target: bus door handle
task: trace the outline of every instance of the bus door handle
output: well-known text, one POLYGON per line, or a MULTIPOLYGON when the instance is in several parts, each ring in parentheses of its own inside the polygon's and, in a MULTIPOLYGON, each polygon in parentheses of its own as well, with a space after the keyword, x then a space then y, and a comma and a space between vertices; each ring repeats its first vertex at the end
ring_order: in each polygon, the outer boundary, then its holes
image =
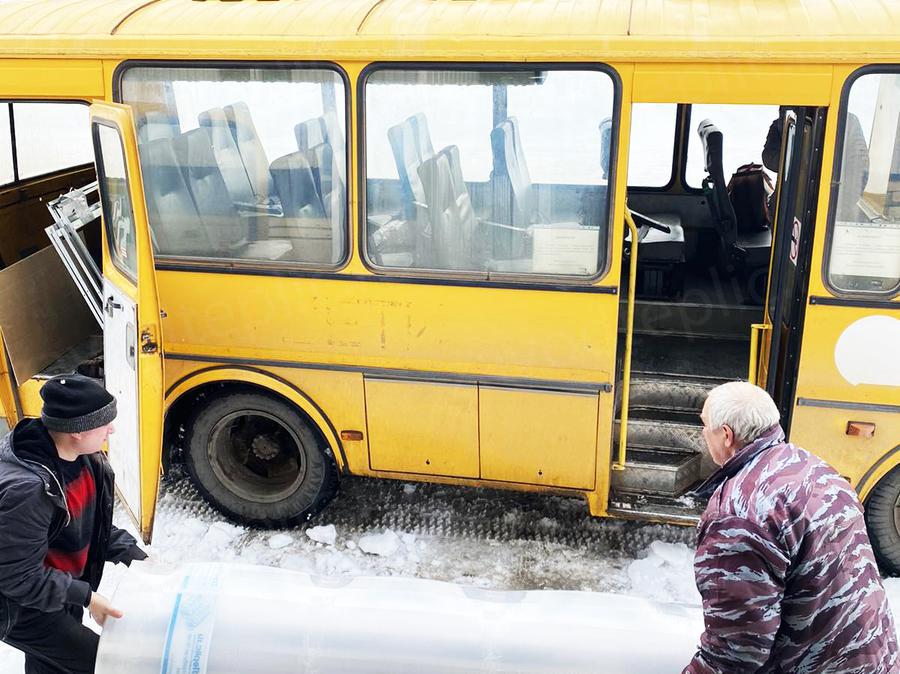
POLYGON ((113 315, 114 310, 120 310, 124 307, 119 303, 115 302, 113 297, 109 296, 106 301, 104 308, 107 315, 111 318, 113 315))

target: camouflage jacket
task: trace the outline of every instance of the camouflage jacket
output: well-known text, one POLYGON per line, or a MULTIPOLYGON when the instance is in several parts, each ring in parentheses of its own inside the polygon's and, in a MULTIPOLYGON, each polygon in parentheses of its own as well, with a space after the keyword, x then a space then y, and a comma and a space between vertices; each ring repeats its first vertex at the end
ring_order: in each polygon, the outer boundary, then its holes
POLYGON ((712 493, 699 525, 695 567, 696 583, 703 600, 705 627, 698 652, 682 674, 763 672, 884 674, 900 672, 896 632, 865 527, 862 508, 852 487, 822 460, 785 441, 783 431, 777 425, 738 452, 697 491, 702 495, 712 493))

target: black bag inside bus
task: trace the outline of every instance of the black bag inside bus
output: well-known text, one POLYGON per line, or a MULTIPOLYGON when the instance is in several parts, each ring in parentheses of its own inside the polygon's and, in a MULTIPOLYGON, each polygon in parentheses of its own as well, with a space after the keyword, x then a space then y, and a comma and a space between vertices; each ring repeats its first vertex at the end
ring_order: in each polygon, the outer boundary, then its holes
POLYGON ((769 199, 774 191, 770 178, 765 172, 762 165, 752 163, 739 166, 726 186, 735 214, 738 233, 751 233, 769 229, 771 225, 771 219, 768 208, 769 199))

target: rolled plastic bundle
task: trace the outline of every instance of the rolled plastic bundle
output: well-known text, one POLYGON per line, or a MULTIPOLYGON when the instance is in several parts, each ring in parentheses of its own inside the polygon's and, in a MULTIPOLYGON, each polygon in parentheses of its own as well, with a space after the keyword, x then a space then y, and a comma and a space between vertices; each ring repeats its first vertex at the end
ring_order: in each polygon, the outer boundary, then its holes
POLYGON ((704 625, 699 607, 654 602, 640 598, 600 593, 560 591, 489 591, 430 580, 386 577, 327 578, 276 568, 243 565, 197 564, 170 570, 133 568, 125 575, 113 597, 113 605, 125 611, 124 619, 108 621, 101 635, 96 673, 101 674, 189 674, 402 673, 523 672, 539 674, 589 672, 640 674, 680 671, 691 659, 704 625))

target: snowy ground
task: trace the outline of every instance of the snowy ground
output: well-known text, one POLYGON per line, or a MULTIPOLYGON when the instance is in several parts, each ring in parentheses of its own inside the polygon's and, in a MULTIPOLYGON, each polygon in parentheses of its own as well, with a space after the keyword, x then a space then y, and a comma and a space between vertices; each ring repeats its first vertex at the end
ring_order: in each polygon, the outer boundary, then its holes
MULTIPOLYGON (((354 478, 345 480, 339 497, 309 525, 285 531, 253 530, 228 524, 200 499, 188 481, 177 471, 164 481, 153 542, 147 549, 155 563, 168 564, 196 561, 233 561, 284 567, 328 576, 397 575, 433 579, 492 589, 556 589, 598 591, 638 595, 660 600, 700 604, 692 574, 692 529, 590 518, 582 500, 526 494, 354 478)), ((21 654, 0 644, 0 674, 22 672, 21 654)), ((124 569, 108 566, 101 592, 111 597, 124 569)), ((886 583, 895 611, 900 616, 900 578, 886 583)), ((121 511, 116 523, 130 527, 121 511)))

